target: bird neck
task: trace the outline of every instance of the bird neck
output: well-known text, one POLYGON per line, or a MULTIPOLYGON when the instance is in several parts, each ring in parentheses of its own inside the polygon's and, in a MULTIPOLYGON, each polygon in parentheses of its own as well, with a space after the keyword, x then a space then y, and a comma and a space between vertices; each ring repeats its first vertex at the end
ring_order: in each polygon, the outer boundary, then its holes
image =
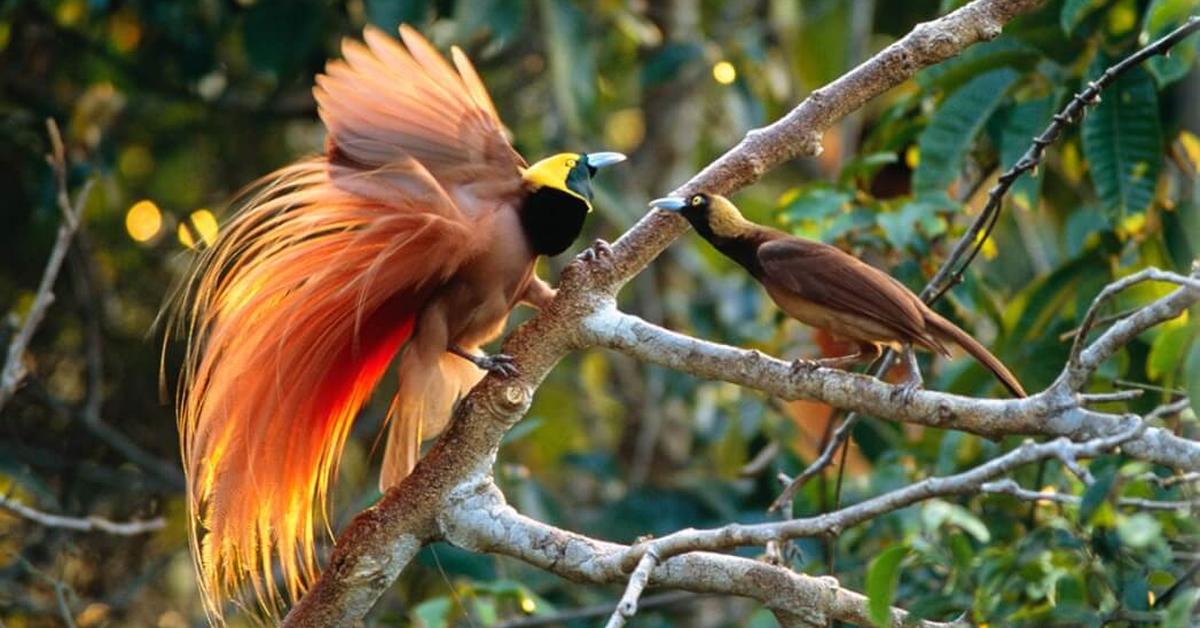
POLYGON ((580 197, 550 186, 540 186, 527 195, 519 210, 522 227, 532 249, 536 254, 552 256, 562 253, 577 239, 582 230, 589 208, 588 204, 580 197))
POLYGON ((690 216, 685 211, 685 216, 699 235, 705 239, 723 254, 743 266, 756 277, 762 269, 757 257, 757 250, 768 230, 743 218, 740 214, 720 213, 710 213, 705 216, 690 216))

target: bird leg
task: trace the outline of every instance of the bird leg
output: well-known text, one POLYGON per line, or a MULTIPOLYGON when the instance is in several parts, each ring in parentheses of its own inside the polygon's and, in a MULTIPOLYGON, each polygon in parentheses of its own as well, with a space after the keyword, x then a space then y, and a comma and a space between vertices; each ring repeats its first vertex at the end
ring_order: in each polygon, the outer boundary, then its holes
POLYGON ((521 302, 540 310, 544 310, 556 296, 557 290, 534 274, 521 296, 521 302))
POLYGON ((881 352, 879 346, 874 343, 860 343, 856 352, 851 354, 814 360, 798 359, 792 362, 792 371, 806 370, 810 371, 820 368, 847 369, 861 363, 873 360, 879 356, 881 352))
POLYGON ((576 259, 585 262, 591 262, 598 259, 612 255, 612 247, 608 242, 602 239, 596 239, 590 247, 579 254, 576 259))
POLYGON ((512 377, 519 374, 519 370, 513 362, 513 357, 506 354, 499 354, 478 356, 471 353, 454 344, 450 344, 446 349, 451 353, 465 359, 485 371, 497 373, 505 377, 512 377))
POLYGON ((908 370, 908 374, 904 381, 899 385, 893 395, 899 397, 906 406, 911 400, 916 391, 923 387, 923 378, 921 374, 915 351, 911 344, 905 344, 903 348, 904 359, 908 370))

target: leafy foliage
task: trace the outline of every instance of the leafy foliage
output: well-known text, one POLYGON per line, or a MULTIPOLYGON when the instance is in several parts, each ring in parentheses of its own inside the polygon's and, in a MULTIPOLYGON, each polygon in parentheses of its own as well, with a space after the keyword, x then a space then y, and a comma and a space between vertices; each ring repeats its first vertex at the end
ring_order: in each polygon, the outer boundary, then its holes
MULTIPOLYGON (((243 185, 300 156, 321 150, 323 137, 310 94, 312 75, 364 26, 412 22, 442 47, 458 43, 476 60, 520 151, 531 158, 558 150, 622 150, 633 159, 603 179, 587 237, 614 237, 634 222, 645 203, 857 61, 936 14, 939 2, 878 3, 866 34, 852 35, 852 3, 813 1, 759 5, 696 2, 579 4, 556 0, 286 2, 269 0, 212 3, 87 0, 35 0, 0 5, 0 177, 6 193, 0 242, 0 308, 17 321, 28 306, 57 225, 40 121, 54 115, 67 131, 75 188, 89 177, 99 181, 49 316, 31 347, 33 377, 0 418, 0 491, 51 512, 122 519, 163 514, 169 528, 145 540, 47 530, 0 511, 0 618, 9 626, 59 623, 54 581, 68 586, 67 606, 77 625, 184 625, 202 621, 186 545, 180 487, 96 426, 94 413, 145 456, 174 465, 179 456, 169 393, 160 397, 157 313, 243 185)), ((736 197, 751 218, 847 248, 915 289, 923 285, 978 211, 995 175, 1015 162, 1067 98, 1109 64, 1179 24, 1196 6, 1188 0, 1059 0, 869 105, 855 124, 830 129, 822 156, 792 163, 736 197)), ((1118 499, 1194 500, 1195 485, 1157 483, 1168 471, 1114 455, 1086 464, 1099 481, 1089 489, 1055 464, 1013 474, 1022 487, 1077 496, 1079 506, 975 495, 925 503, 826 538, 798 541, 785 554, 798 570, 827 575, 869 595, 875 616, 889 601, 930 619, 967 618, 992 625, 1099 625, 1104 619, 1182 625, 1194 620, 1197 523, 1189 514, 1132 510, 1118 499)), ((1195 110, 1197 36, 1118 82, 1013 190, 981 257, 938 309, 985 341, 1033 391, 1054 380, 1088 303, 1103 284, 1151 264, 1184 271, 1200 253, 1200 145, 1195 110)), ((817 403, 778 403, 753 392, 590 351, 564 360, 538 392, 531 413, 506 439, 496 473, 512 504, 530 517, 618 542, 690 527, 765 520, 779 471, 793 475, 815 456, 831 412, 817 403), (772 443, 779 452, 756 466, 749 464, 772 443)), ((689 235, 620 295, 623 309, 696 335, 788 357, 840 355, 837 340, 785 322, 745 274, 689 235)), ((575 585, 518 562, 437 545, 424 551, 374 612, 378 625, 490 625, 613 602, 617 589, 575 585)), ((994 457, 1019 443, 867 420, 856 431, 841 503, 848 504, 931 475, 954 473, 994 457)), ((1095 379, 1098 392, 1130 380, 1151 386, 1132 408, 1146 410, 1185 388, 1194 408, 1165 426, 1194 438, 1200 430, 1200 344, 1194 311, 1137 339, 1095 379)), ((377 498, 373 444, 391 391, 383 390, 359 422, 344 458, 330 525, 335 530, 377 498)), ((703 599, 639 612, 642 625, 773 625, 746 600, 703 599)), ((925 360, 926 386, 966 395, 999 395, 993 378, 966 358, 925 360)), ((812 483, 795 499, 798 516, 831 508, 833 480, 812 483)), ((1120 298, 1105 314, 1120 312, 1164 293, 1149 285, 1120 298)), ((180 348, 169 344, 164 364, 173 383, 180 348)), ((541 269, 553 281, 565 259, 541 269)))

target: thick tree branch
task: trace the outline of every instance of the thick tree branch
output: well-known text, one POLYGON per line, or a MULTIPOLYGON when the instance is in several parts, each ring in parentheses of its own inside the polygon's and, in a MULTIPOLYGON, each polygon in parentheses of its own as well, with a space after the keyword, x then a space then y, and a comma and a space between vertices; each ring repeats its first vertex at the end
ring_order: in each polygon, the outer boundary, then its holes
MULTIPOLYGON (((327 570, 285 619, 285 626, 349 625, 359 622, 422 545, 439 535, 435 521, 449 498, 490 482, 491 469, 502 435, 524 415, 534 391, 550 370, 567 352, 585 345, 584 319, 608 305, 618 290, 687 228, 685 221, 666 212, 655 211, 645 217, 616 242, 611 256, 570 266, 564 271, 557 298, 541 313, 509 336, 503 350, 516 358, 522 375, 506 381, 490 375, 458 406, 452 424, 404 482, 388 491, 376 506, 358 515, 340 536, 327 570)), ((1039 6, 1041 0, 976 0, 942 18, 917 26, 912 32, 839 79, 812 94, 787 116, 767 127, 757 130, 675 192, 702 190, 726 194, 754 181, 769 169, 798 155, 817 152, 819 133, 871 99, 914 75, 919 69, 943 61, 976 42, 996 37, 1008 19, 1039 6)), ((655 571, 677 574, 668 562, 655 571)), ((802 577, 771 572, 772 579, 802 577)))
MULTIPOLYGON (((961 430, 993 438, 1017 434, 1067 437, 1077 442, 1120 432, 1123 417, 1088 410, 1081 405, 1080 390, 1094 370, 1137 334, 1153 326, 1176 317, 1200 299, 1200 291, 1187 284, 1112 326, 1082 353, 1078 363, 1067 365, 1058 381, 1047 390, 1026 399, 978 399, 925 390, 917 391, 907 403, 898 403, 900 389, 871 377, 826 368, 796 369, 793 364, 752 351, 701 340, 649 324, 639 318, 616 310, 613 303, 584 320, 591 341, 643 360, 709 379, 725 381, 770 393, 784 399, 813 399, 838 407, 887 419, 937 427, 961 430)), ((1150 428, 1123 448, 1132 456, 1183 470, 1200 470, 1200 443, 1184 439, 1159 428, 1150 428)))
MULTIPOLYGON (((576 582, 619 584, 627 581, 631 567, 626 568, 624 559, 631 550, 630 546, 601 541, 548 525, 519 514, 507 504, 497 488, 485 479, 473 491, 449 502, 440 519, 445 527, 445 540, 469 550, 508 555, 576 582)), ((732 594, 756 599, 772 610, 783 625, 823 626, 835 619, 869 626, 866 597, 843 588, 833 578, 815 578, 764 562, 718 554, 696 552, 665 559, 650 575, 648 585, 704 593, 732 594)), ((908 614, 894 608, 892 625, 901 626, 908 614)), ((946 626, 935 622, 921 622, 919 626, 946 626)))

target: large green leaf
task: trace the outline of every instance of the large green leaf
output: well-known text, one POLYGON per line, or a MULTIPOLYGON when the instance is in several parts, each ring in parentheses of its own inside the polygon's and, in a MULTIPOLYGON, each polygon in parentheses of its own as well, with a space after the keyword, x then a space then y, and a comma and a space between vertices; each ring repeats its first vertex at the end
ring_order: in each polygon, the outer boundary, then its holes
POLYGON ((1063 4, 1060 14, 1060 25, 1064 33, 1068 35, 1072 34, 1078 25, 1097 9, 1106 4, 1105 0, 1066 0, 1063 4))
MULTIPOLYGON (((1156 40, 1181 25, 1196 11, 1198 6, 1196 0, 1154 0, 1147 9, 1143 21, 1143 28, 1140 39, 1147 42, 1156 40)), ((1168 55, 1158 55, 1147 61, 1147 67, 1161 88, 1184 77, 1191 69, 1196 58, 1197 45, 1200 40, 1200 35, 1194 34, 1175 44, 1168 55)))
MULTIPOLYGON (((1018 103, 998 113, 997 117, 1001 123, 999 145, 1000 158, 1002 169, 1006 171, 1010 168, 1023 156, 1030 146, 1034 137, 1041 133, 1051 120, 1057 98, 1050 96, 1018 103)), ((1008 199, 1022 209, 1029 210, 1036 209, 1040 191, 1041 179, 1040 172, 1034 171, 1023 175, 1015 181, 1008 194, 1008 199)))
POLYGON ((876 626, 884 626, 891 625, 890 616, 890 609, 899 580, 899 567, 909 550, 908 546, 898 545, 887 549, 871 560, 867 574, 866 589, 869 607, 869 617, 876 626))
MULTIPOLYGON (((1097 193, 1106 209, 1117 215, 1144 212, 1152 202, 1162 162, 1164 143, 1155 84, 1149 73, 1140 68, 1133 68, 1114 82, 1102 95, 1102 101, 1085 117, 1082 127, 1083 149, 1097 193)), ((1097 77, 1110 62, 1103 55, 1099 55, 1088 75, 1097 77)))
POLYGON ((957 178, 965 156, 977 135, 1018 77, 1016 70, 1001 68, 976 77, 948 96, 932 117, 928 125, 921 134, 918 142, 920 160, 913 177, 914 190, 918 195, 943 191, 957 178))

